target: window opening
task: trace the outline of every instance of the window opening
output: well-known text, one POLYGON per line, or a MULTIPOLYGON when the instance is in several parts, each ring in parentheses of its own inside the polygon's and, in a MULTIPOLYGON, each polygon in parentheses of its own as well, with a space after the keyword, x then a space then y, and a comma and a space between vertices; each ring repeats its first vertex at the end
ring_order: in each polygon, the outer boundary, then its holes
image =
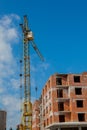
POLYGON ((50 79, 48 82, 48 88, 50 88, 50 79))
POLYGON ((47 118, 47 125, 49 125, 49 120, 47 118))
POLYGON ((47 91, 47 84, 45 87, 46 93, 47 91))
POLYGON ((48 107, 46 107, 46 113, 48 113, 48 107))
POLYGON ((74 76, 74 82, 78 82, 76 83, 80 82, 80 76, 74 76))
POLYGON ((78 95, 82 95, 82 88, 75 88, 75 94, 78 95))
POLYGON ((81 121, 85 121, 85 114, 83 113, 79 113, 78 116, 78 120, 81 121))
POLYGON ((62 85, 62 78, 56 78, 56 85, 62 85))
POLYGON ((50 116, 50 124, 52 124, 52 116, 50 116))
POLYGON ((51 90, 49 93, 49 100, 51 97, 51 90))
POLYGON ((58 104, 58 110, 60 111, 64 111, 64 104, 65 103, 61 102, 59 103, 58 104))
POLYGON ((59 122, 65 122, 65 115, 59 115, 59 122))
POLYGON ((57 89, 57 98, 60 97, 60 98, 63 97, 63 90, 61 89, 57 89))
POLYGON ((49 105, 49 109, 51 112, 51 102, 49 105))
POLYGON ((83 100, 78 100, 76 101, 77 107, 83 107, 83 100))
POLYGON ((45 126, 45 120, 44 122, 44 128, 45 126))
POLYGON ((46 103, 47 101, 47 95, 46 97, 46 103))

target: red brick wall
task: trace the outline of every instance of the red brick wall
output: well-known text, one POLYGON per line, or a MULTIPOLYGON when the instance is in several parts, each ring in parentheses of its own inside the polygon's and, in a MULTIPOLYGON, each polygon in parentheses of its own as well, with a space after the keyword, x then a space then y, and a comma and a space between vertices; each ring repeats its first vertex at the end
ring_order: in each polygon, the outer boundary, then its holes
POLYGON ((39 130, 40 129, 39 126, 40 121, 39 116, 40 111, 39 106, 40 106, 40 102, 41 101, 37 100, 33 103, 32 108, 32 130, 39 130))
MULTIPOLYGON (((45 115, 42 116, 44 116, 43 119, 44 119, 43 121, 43 125, 47 126, 53 123, 55 123, 59 122, 59 115, 65 115, 65 122, 75 122, 77 121, 78 123, 78 113, 82 113, 80 112, 86 113, 85 116, 85 121, 87 121, 87 72, 83 72, 85 73, 80 74, 55 74, 50 77, 43 88, 42 93, 42 112, 45 111, 45 115), (81 108, 77 108, 76 104, 76 100, 83 100, 83 107, 81 108), (59 110, 58 108, 58 104, 59 102, 63 102, 64 106, 64 111, 57 111, 59 110), (57 96, 57 91, 58 89, 62 89, 63 91, 63 97, 59 98, 57 96), (75 88, 78 88, 76 87, 81 88, 82 88, 82 94, 80 95, 76 95, 75 90, 75 88), (57 85, 56 83, 56 75, 57 75, 57 77, 62 78, 62 85, 57 85), (74 82, 74 76, 80 76, 80 82, 74 82), (51 111, 50 109, 50 105, 49 105, 51 102, 51 111), (45 109, 48 109, 48 112, 46 112, 47 110, 45 109)), ((35 103, 33 108, 34 110, 35 108, 35 103)), ((38 124, 38 121, 37 122, 38 124)))

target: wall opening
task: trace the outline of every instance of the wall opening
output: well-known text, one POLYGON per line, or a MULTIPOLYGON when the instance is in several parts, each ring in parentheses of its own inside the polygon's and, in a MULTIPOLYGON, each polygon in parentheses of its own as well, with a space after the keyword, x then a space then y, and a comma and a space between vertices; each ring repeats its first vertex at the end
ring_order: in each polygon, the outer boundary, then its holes
POLYGON ((44 120, 44 122, 44 128, 46 125, 44 120))
POLYGON ((49 99, 51 99, 51 91, 49 91, 49 99))
POLYGON ((59 98, 63 97, 63 90, 61 89, 57 89, 57 98, 59 98))
POLYGON ((87 130, 87 127, 82 127, 82 130, 87 130))
POLYGON ((60 111, 64 111, 64 104, 65 103, 61 102, 59 103, 58 104, 58 110, 60 111))
MULTIPOLYGON (((79 128, 77 127, 72 127, 68 128, 61 128, 61 130, 79 130, 79 128)), ((57 130, 58 130, 58 129, 57 128, 57 130)), ((86 130, 86 129, 85 128, 85 130, 86 130)))
POLYGON ((65 115, 59 115, 59 122, 65 122, 65 115))
POLYGON ((48 113, 48 107, 46 107, 46 113, 48 113))
POLYGON ((85 114, 83 113, 78 113, 78 121, 85 121, 85 114))
POLYGON ((74 76, 74 82, 75 82, 79 83, 80 81, 80 76, 74 76))
POLYGON ((83 100, 77 100, 76 103, 77 107, 83 107, 83 100))
POLYGON ((75 88, 75 94, 78 95, 82 95, 82 88, 75 88))
POLYGON ((47 118, 47 125, 49 125, 49 120, 47 118))
POLYGON ((50 116, 50 124, 52 124, 52 116, 50 116))
POLYGON ((49 103, 49 109, 51 112, 51 103, 49 103))
POLYGON ((50 88, 50 79, 48 82, 48 88, 50 88))
POLYGON ((56 78, 56 85, 62 85, 62 78, 56 78))

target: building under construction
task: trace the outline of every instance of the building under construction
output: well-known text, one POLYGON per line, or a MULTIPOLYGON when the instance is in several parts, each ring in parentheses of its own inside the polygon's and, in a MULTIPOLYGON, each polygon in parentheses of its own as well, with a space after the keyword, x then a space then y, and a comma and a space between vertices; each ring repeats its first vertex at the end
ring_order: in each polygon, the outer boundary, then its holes
POLYGON ((0 130, 6 130, 6 111, 0 110, 0 130))
POLYGON ((54 130, 87 130, 87 72, 83 72, 85 73, 77 74, 55 74, 50 77, 43 88, 40 100, 36 100, 33 105, 32 114, 32 130, 47 130, 45 129, 54 130))
POLYGON ((23 24, 20 24, 21 28, 22 28, 23 38, 23 42, 22 47, 23 45, 22 51, 23 49, 23 55, 21 61, 20 59, 21 69, 19 70, 22 70, 22 64, 23 66, 24 70, 20 75, 20 89, 24 92, 23 96, 24 97, 20 96, 20 99, 24 98, 23 107, 21 110, 21 121, 19 126, 20 130, 48 130, 46 129, 53 130, 86 130, 87 128, 87 72, 85 72, 81 74, 61 74, 57 73, 51 76, 48 80, 43 88, 42 93, 40 99, 35 101, 35 102, 32 107, 31 96, 31 91, 30 72, 30 45, 32 45, 32 46, 42 61, 44 60, 44 59, 37 47, 34 41, 33 35, 31 30, 28 25, 28 20, 26 15, 25 14, 23 24), (23 78, 24 83, 22 86, 22 76, 23 78), (23 72, 23 77, 22 75, 23 72))

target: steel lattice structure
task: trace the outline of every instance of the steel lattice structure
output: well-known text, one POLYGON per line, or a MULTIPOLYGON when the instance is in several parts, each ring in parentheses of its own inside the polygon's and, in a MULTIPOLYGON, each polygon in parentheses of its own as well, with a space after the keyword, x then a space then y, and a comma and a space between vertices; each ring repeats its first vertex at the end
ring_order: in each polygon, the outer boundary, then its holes
POLYGON ((23 75, 24 79, 24 100, 23 105, 22 116, 22 120, 20 126, 20 130, 32 130, 32 109, 31 96, 31 92, 30 77, 30 44, 32 45, 34 49, 37 53, 41 60, 43 60, 43 57, 37 47, 33 40, 33 36, 32 32, 29 28, 28 25, 28 21, 27 16, 24 16, 24 23, 19 25, 21 26, 23 33, 23 63, 24 73, 23 71, 24 77, 23 75))

